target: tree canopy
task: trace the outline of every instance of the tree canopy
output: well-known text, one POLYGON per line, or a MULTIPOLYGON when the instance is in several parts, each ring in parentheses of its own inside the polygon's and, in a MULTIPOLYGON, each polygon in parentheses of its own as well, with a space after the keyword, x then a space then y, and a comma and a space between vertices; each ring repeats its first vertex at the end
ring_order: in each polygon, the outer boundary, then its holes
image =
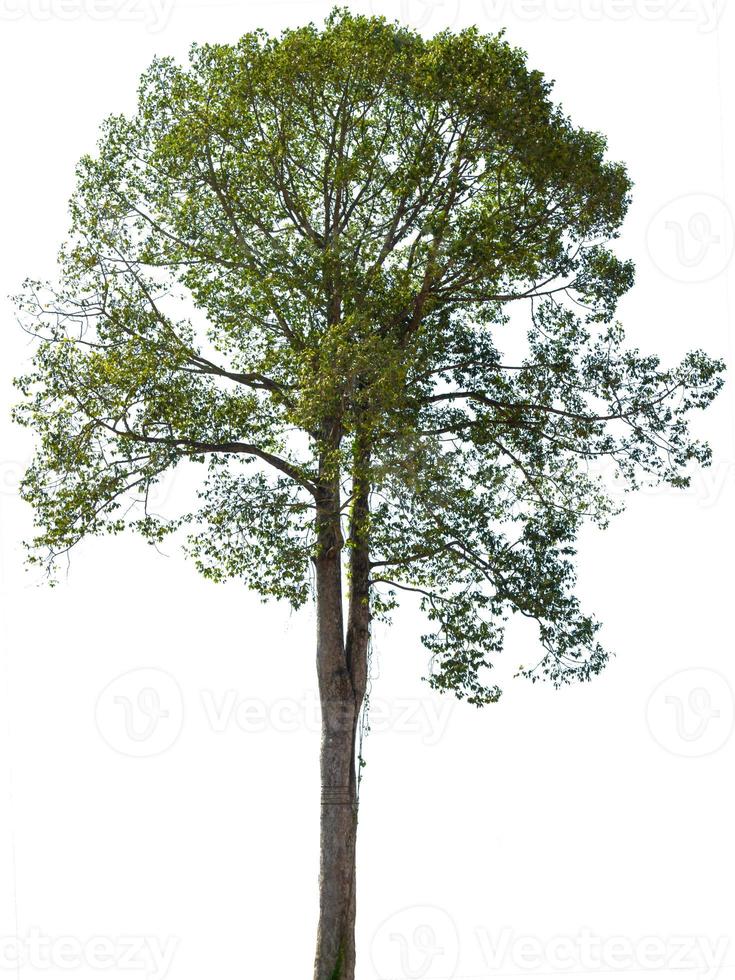
POLYGON ((631 185, 623 165, 607 160, 604 137, 576 127, 551 99, 551 86, 506 39, 472 29, 425 38, 401 25, 336 9, 321 28, 309 25, 274 38, 255 30, 235 44, 194 45, 186 68, 167 57, 155 61, 141 80, 137 112, 106 120, 96 154, 81 159, 58 285, 29 282, 20 300, 24 322, 39 338, 33 366, 18 383, 24 396, 16 417, 39 435, 39 448, 23 487, 39 521, 33 560, 51 563, 84 536, 135 528, 153 542, 180 530, 200 571, 214 580, 236 577, 261 594, 301 606, 311 597, 311 561, 327 546, 351 554, 359 540, 368 556, 364 600, 371 616, 388 616, 404 590, 418 595, 428 620, 423 640, 431 655, 428 682, 481 705, 501 694, 485 670, 502 647, 506 617, 515 611, 537 622, 542 652, 522 673, 557 683, 588 679, 606 663, 595 620, 581 611, 574 590, 575 539, 585 519, 604 525, 615 508, 595 470, 606 459, 628 488, 647 478, 685 486, 691 465, 709 462, 709 449, 689 434, 690 411, 707 406, 720 388, 722 364, 695 350, 673 369, 625 344, 615 305, 633 281, 633 267, 610 249, 627 211, 631 185), (153 485, 184 460, 202 466, 200 500, 190 513, 160 516, 145 505, 153 485), (329 545, 318 532, 328 517, 336 526, 329 545))

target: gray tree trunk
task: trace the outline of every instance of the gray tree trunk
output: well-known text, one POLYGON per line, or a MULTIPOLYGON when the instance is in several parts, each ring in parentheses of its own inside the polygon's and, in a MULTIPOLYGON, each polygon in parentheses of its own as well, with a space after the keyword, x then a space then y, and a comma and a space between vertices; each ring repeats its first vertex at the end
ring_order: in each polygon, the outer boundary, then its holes
MULTIPOLYGON (((360 713, 366 690, 369 624, 368 591, 369 562, 365 546, 352 547, 350 554, 350 597, 346 636, 344 631, 342 600, 342 540, 338 522, 334 521, 334 498, 319 522, 321 539, 316 565, 317 605, 317 667, 322 717, 322 732, 320 765, 321 791, 319 914, 314 980, 355 980, 356 844, 358 809, 356 752, 360 713)), ((351 534, 356 525, 358 512, 368 504, 359 494, 353 509, 351 534)))

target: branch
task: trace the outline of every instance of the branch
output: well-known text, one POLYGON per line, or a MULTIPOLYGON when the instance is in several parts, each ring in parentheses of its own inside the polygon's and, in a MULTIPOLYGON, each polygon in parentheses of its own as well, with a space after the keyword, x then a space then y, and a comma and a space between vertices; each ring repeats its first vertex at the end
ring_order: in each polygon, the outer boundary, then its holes
POLYGON ((184 438, 170 438, 150 436, 128 430, 123 432, 108 423, 98 422, 117 437, 147 444, 157 444, 173 447, 182 446, 192 454, 205 453, 235 453, 255 456, 291 478, 310 492, 313 496, 317 496, 317 486, 311 481, 304 477, 296 467, 279 457, 251 444, 232 441, 217 443, 184 438))

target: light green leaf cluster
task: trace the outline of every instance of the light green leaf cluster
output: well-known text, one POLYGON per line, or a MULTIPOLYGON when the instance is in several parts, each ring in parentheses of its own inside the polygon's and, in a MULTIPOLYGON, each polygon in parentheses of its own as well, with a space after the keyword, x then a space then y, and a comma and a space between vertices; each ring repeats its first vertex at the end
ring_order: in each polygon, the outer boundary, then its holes
POLYGON ((575 127, 550 98, 550 86, 502 36, 484 36, 474 29, 427 38, 397 24, 336 9, 321 28, 311 24, 274 38, 255 31, 232 45, 194 46, 187 67, 159 58, 141 79, 137 113, 106 120, 96 154, 82 159, 58 287, 28 283, 20 302, 26 324, 40 338, 16 416, 38 434, 38 454, 23 487, 39 521, 33 555, 51 561, 84 536, 135 527, 154 542, 179 527, 188 529, 188 547, 202 573, 216 580, 235 576, 261 593, 301 605, 310 597, 311 561, 326 552, 351 560, 351 594, 375 616, 388 615, 403 591, 419 594, 428 618, 429 682, 480 705, 500 695, 485 673, 502 648, 504 619, 513 611, 536 620, 544 654, 529 674, 559 682, 590 679, 605 663, 593 620, 581 613, 574 592, 574 542, 584 519, 606 524, 614 508, 590 470, 607 459, 629 487, 646 477, 685 485, 691 466, 709 462, 709 450, 689 436, 688 416, 710 402, 720 388, 722 364, 697 351, 672 370, 626 346, 614 317, 617 300, 633 283, 633 268, 610 249, 628 207, 630 184, 623 165, 608 161, 603 137, 575 127), (183 461, 206 467, 199 508, 164 520, 150 513, 145 500, 156 480, 183 461), (508 362, 500 347, 514 305, 528 314, 525 354, 508 362))

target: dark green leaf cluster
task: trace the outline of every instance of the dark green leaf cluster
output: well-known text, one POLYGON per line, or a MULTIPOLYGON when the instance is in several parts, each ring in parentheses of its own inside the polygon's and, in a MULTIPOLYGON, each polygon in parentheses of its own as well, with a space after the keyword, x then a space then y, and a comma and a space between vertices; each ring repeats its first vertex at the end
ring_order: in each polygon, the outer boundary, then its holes
POLYGON ((610 249, 629 204, 630 182, 622 165, 608 161, 603 137, 576 127, 551 100, 549 83, 501 36, 444 32, 430 39, 380 18, 335 10, 322 28, 310 25, 273 38, 255 31, 233 45, 194 46, 187 67, 160 58, 142 78, 136 115, 106 120, 97 153, 81 160, 58 287, 28 283, 20 302, 25 324, 40 338, 16 416, 39 434, 38 453, 23 486, 37 518, 36 559, 53 559, 85 535, 120 531, 130 524, 154 542, 183 527, 197 567, 215 581, 236 576, 258 592, 300 605, 310 597, 311 563, 327 551, 346 556, 355 570, 349 588, 374 616, 388 616, 403 591, 419 595, 428 620, 429 683, 480 705, 500 696, 485 674, 502 647, 504 620, 515 611, 537 622, 543 657, 521 672, 557 683, 590 679, 606 662, 594 621, 582 613, 574 594, 574 544, 584 519, 604 526, 615 509, 599 475, 604 463, 628 488, 647 478, 685 486, 692 465, 709 463, 709 449, 689 435, 690 412, 706 407, 720 388, 722 364, 697 351, 673 369, 627 346, 614 316, 618 299, 633 283, 633 268, 610 249), (184 513, 162 518, 147 505, 151 489, 171 468, 185 464, 207 470, 198 502, 184 513))

